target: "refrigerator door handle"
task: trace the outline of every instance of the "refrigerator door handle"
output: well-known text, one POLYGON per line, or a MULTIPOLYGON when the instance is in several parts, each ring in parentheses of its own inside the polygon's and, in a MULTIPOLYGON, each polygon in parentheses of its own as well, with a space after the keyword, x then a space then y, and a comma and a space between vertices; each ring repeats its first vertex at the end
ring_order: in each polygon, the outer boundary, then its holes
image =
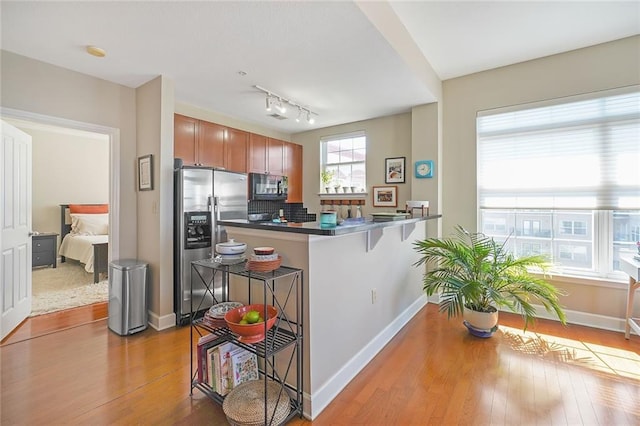
MULTIPOLYGON (((213 199, 213 207, 214 205, 213 213, 212 224, 214 228, 213 229, 215 237, 215 243, 222 242, 221 240, 222 234, 220 225, 217 225, 220 219, 219 196, 215 196, 213 199)), ((213 243, 212 248, 213 250, 214 245, 213 243)))

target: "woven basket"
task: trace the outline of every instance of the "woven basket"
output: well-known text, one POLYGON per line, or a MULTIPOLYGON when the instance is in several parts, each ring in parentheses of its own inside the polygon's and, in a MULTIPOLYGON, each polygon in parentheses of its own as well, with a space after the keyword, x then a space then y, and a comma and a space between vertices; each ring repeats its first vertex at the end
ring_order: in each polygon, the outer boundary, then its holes
POLYGON ((278 256, 277 260, 267 261, 259 261, 249 260, 246 265, 246 270, 250 271, 263 272, 270 272, 280 267, 282 260, 281 256, 278 256))
POLYGON ((223 404, 223 410, 229 422, 232 426, 250 426, 279 425, 286 419, 290 412, 290 402, 289 395, 283 387, 277 383, 272 381, 267 381, 267 396, 265 401, 264 388, 265 384, 264 380, 252 380, 241 384, 228 393, 225 398, 223 404), (265 402, 267 407, 267 420, 265 424, 265 402))

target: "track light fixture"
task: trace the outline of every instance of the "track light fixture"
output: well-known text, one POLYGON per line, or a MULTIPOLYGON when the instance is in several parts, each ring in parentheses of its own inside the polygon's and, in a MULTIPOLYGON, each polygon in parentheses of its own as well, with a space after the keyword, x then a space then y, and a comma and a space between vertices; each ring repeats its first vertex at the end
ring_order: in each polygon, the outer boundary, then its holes
POLYGON ((303 116, 303 113, 306 113, 306 120, 308 124, 314 124, 315 120, 313 116, 318 114, 312 111, 308 108, 293 100, 285 98, 275 93, 260 86, 256 85, 254 87, 266 95, 265 103, 266 107, 266 111, 271 112, 274 105, 279 114, 284 115, 287 111, 287 105, 298 109, 298 114, 296 118, 296 122, 300 122, 303 116))

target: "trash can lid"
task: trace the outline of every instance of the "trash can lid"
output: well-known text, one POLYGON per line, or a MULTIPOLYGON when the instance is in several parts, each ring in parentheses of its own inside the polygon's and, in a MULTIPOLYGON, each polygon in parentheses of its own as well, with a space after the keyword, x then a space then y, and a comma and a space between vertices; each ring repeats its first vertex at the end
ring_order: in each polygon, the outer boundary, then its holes
POLYGON ((143 268, 147 266, 147 263, 141 261, 137 259, 118 259, 120 260, 115 260, 110 263, 111 267, 122 270, 133 269, 143 268))

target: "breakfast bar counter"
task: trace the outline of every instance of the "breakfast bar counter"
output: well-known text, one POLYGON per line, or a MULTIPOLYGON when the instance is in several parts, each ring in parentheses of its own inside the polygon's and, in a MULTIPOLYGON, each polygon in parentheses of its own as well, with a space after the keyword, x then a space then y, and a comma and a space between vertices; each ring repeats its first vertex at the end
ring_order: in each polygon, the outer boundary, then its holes
POLYGON ((269 230, 302 234, 332 236, 342 235, 393 226, 414 224, 422 221, 439 218, 442 215, 432 215, 423 217, 409 218, 403 220, 383 221, 364 220, 361 222, 343 222, 342 224, 331 227, 324 227, 318 222, 310 222, 300 223, 288 222, 284 223, 267 221, 265 222, 254 222, 240 219, 232 220, 219 220, 218 224, 225 227, 229 226, 260 230, 269 230))
MULTIPOLYGON (((247 257, 257 247, 272 246, 282 259, 282 265, 302 269, 304 278, 303 293, 303 380, 305 417, 314 419, 349 382, 428 301, 422 290, 423 266, 416 267, 419 256, 414 243, 427 237, 427 225, 435 222, 439 215, 407 219, 339 225, 332 228, 322 228, 318 222, 301 224, 264 222, 258 223, 239 220, 220 221, 230 238, 247 244, 247 257)), ((430 233, 435 237, 436 227, 430 233)))

